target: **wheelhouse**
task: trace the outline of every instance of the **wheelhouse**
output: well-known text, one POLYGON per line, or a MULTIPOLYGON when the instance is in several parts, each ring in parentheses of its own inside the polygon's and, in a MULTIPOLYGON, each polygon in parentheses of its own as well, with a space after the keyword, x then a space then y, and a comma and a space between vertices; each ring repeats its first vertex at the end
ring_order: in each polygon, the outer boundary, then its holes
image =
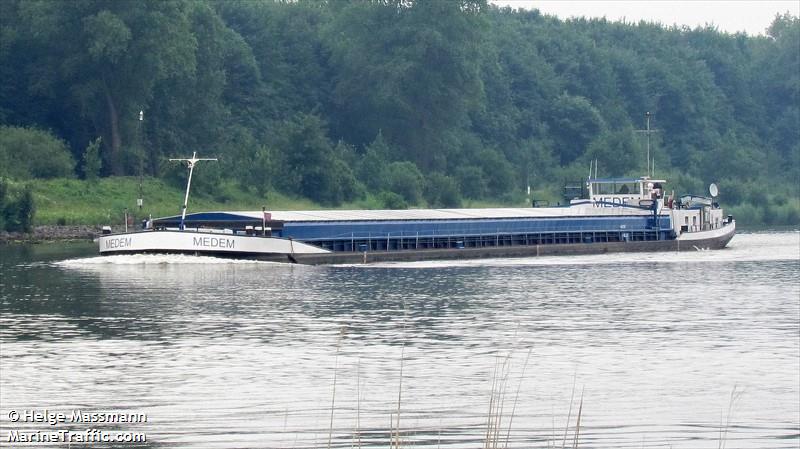
POLYGON ((665 180, 656 179, 652 179, 648 177, 640 178, 589 178, 586 183, 589 199, 596 204, 628 204, 639 205, 641 200, 661 200, 664 196, 664 190, 665 180))

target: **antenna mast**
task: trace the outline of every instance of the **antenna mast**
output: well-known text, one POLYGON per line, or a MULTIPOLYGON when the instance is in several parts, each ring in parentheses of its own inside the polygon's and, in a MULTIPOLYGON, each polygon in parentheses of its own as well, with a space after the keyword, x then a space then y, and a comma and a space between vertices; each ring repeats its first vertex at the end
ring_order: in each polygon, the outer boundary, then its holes
POLYGON ((645 113, 646 124, 646 128, 643 130, 636 130, 637 133, 645 133, 647 138, 646 151, 646 175, 649 177, 654 174, 654 168, 655 162, 653 157, 652 166, 652 174, 651 171, 651 159, 650 155, 651 143, 651 133, 659 131, 650 129, 650 122, 652 114, 649 111, 645 113))
POLYGON ((645 113, 646 121, 646 125, 647 147, 647 152, 648 172, 648 176, 651 176, 649 164, 650 158, 650 147, 651 143, 650 132, 650 119, 651 115, 649 111, 645 113))
POLYGON ((173 161, 181 161, 186 162, 189 170, 189 174, 187 182, 187 186, 184 201, 182 207, 182 212, 180 226, 180 230, 184 230, 184 224, 188 201, 189 194, 193 171, 195 164, 199 161, 217 161, 216 158, 196 158, 196 152, 193 152, 193 156, 190 158, 172 158, 168 160, 173 161))

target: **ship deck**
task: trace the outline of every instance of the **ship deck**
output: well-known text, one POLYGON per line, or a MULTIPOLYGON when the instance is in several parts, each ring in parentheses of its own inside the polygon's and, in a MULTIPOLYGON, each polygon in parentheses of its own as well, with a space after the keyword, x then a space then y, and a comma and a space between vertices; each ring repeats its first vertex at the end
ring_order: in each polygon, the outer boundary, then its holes
MULTIPOLYGON (((185 225, 187 229, 222 228, 243 230, 248 227, 258 229, 264 223, 273 237, 288 238, 336 252, 411 250, 451 248, 476 248, 531 245, 668 240, 674 238, 669 216, 659 216, 657 220, 647 210, 617 208, 560 207, 554 208, 452 209, 371 210, 347 211, 297 211, 271 212, 268 220, 262 212, 205 212, 186 215, 185 225)), ((155 226, 177 226, 180 216, 155 220, 155 226)))

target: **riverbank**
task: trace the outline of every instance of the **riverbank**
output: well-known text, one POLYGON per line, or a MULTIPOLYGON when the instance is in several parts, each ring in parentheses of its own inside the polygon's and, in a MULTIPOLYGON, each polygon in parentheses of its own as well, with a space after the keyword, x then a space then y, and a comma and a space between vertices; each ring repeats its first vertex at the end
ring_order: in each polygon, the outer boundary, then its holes
MULTIPOLYGON (((126 209, 137 226, 144 218, 178 215, 185 191, 182 186, 171 185, 160 179, 145 177, 142 186, 143 208, 139 208, 136 202, 139 192, 139 177, 110 177, 91 181, 60 178, 31 182, 35 211, 33 221, 37 226, 32 234, 12 233, 0 233, 0 242, 84 239, 99 233, 99 223, 122 227, 126 209)), ((269 210, 311 210, 332 208, 309 200, 272 191, 261 194, 244 190, 233 182, 223 182, 211 189, 211 193, 205 192, 201 185, 194 189, 188 208, 193 211, 236 210, 258 210, 265 206, 269 210)), ((800 222, 800 200, 793 199, 779 205, 769 204, 756 207, 748 203, 731 206, 724 205, 726 213, 734 215, 740 227, 771 227, 788 226, 796 228, 800 222)), ((525 198, 521 200, 466 200, 460 205, 465 208, 510 207, 528 207, 525 198)), ((392 207, 380 199, 380 195, 367 194, 362 200, 338 205, 336 209, 381 209, 392 207)), ((8 181, 11 187, 21 189, 25 183, 8 181)), ((549 196, 543 191, 533 194, 538 198, 549 196)), ((410 207, 426 208, 427 204, 415 204, 410 207)))
MULTIPOLYGON (((31 184, 36 212, 34 218, 35 223, 41 225, 73 226, 99 224, 123 225, 126 209, 136 224, 149 217, 161 217, 179 214, 186 187, 172 185, 156 178, 145 177, 142 186, 143 207, 139 208, 136 201, 139 195, 139 179, 134 177, 110 177, 91 181, 61 178, 35 181, 31 184)), ((193 211, 230 210, 260 210, 262 206, 272 210, 312 210, 329 208, 304 198, 300 198, 272 191, 261 194, 243 189, 234 182, 223 182, 210 189, 200 184, 194 187, 189 202, 189 209, 193 211)), ((337 208, 354 209, 378 209, 386 207, 372 195, 353 203, 340 204, 337 208)), ((23 183, 10 183, 19 190, 23 187, 23 183)), ((473 207, 482 207, 482 203, 476 203, 473 207)))
MULTIPOLYGON (((0 244, 21 243, 40 243, 52 241, 68 241, 91 240, 101 234, 101 226, 77 225, 41 225, 35 227, 31 233, 12 232, 0 231, 0 244)), ((115 232, 124 230, 112 228, 115 232)))

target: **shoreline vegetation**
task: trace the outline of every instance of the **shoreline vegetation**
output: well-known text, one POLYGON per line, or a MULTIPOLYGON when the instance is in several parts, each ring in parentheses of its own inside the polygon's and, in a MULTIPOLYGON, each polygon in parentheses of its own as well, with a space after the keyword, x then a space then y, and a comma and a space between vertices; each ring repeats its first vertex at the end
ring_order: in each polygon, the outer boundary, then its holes
POLYGON ((302 1, 41 2, 6 0, 1 2, 0 95, 0 230, 28 234, 41 225, 96 225, 121 223, 124 209, 140 217, 178 214, 187 176, 185 164, 170 160, 193 154, 218 161, 203 164, 193 178, 189 210, 384 209, 526 206, 532 203, 564 204, 563 186, 582 182, 591 166, 600 177, 636 177, 652 172, 678 194, 704 195, 712 181, 720 187, 719 203, 744 226, 800 224, 800 77, 800 17, 778 13, 763 35, 727 34, 711 26, 695 28, 581 18, 563 20, 532 10, 495 7, 485 0, 443 1, 320 2, 302 1))
MULTIPOLYGON (((109 177, 92 181, 61 178, 28 182, 35 206, 28 229, 0 230, 0 242, 38 243, 52 241, 91 240, 100 234, 102 226, 111 226, 113 232, 123 232, 125 208, 129 214, 128 229, 137 229, 144 218, 178 215, 184 192, 180 186, 169 184, 160 179, 147 177, 142 180, 144 206, 140 212, 136 204, 140 178, 132 177, 109 177)), ((193 191, 189 201, 189 211, 220 210, 238 211, 259 209, 264 205, 268 210, 305 210, 326 209, 326 207, 304 198, 295 198, 276 192, 257 193, 243 190, 234 184, 222 184, 218 189, 193 191)), ((723 200, 723 207, 736 218, 741 230, 797 230, 800 207, 797 202, 784 204, 782 209, 759 208, 747 203, 727 207, 723 200), (764 220, 769 213, 774 220, 764 220)), ((515 201, 464 201, 460 207, 530 207, 523 195, 515 201)), ((378 209, 387 207, 380 197, 367 195, 363 200, 339 205, 337 209, 378 209)), ((26 183, 9 183, 11 189, 24 190, 26 183)), ((550 192, 541 192, 540 195, 556 196, 550 192)), ((414 207, 429 207, 425 203, 414 207)))

